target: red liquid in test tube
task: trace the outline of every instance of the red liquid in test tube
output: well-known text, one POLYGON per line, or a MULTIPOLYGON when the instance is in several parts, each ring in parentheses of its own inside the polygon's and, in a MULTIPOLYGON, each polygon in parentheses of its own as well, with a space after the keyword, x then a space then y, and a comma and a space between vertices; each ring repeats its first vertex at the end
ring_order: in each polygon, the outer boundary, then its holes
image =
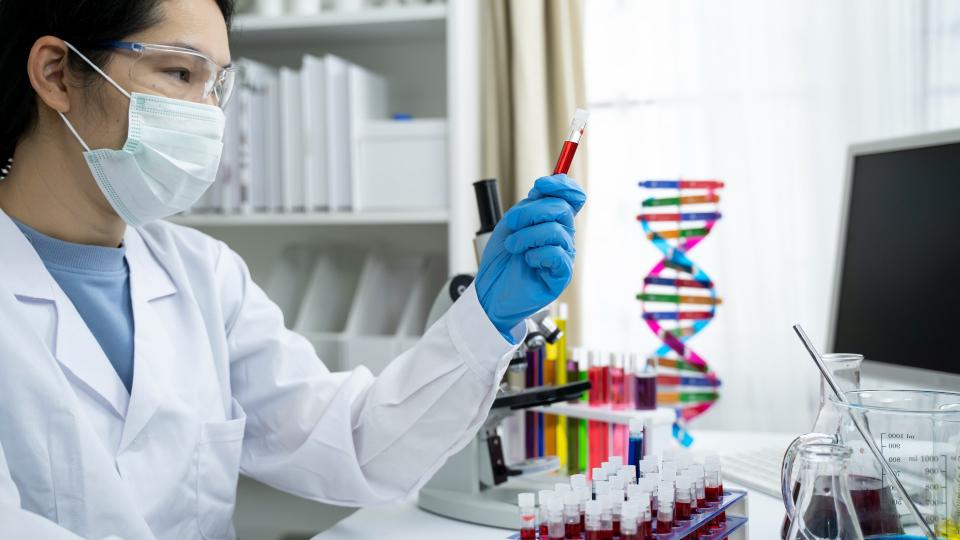
POLYGON ((563 144, 559 157, 554 170, 553 174, 567 174, 577 149, 588 119, 589 113, 582 109, 577 109, 571 122, 569 133, 563 144))

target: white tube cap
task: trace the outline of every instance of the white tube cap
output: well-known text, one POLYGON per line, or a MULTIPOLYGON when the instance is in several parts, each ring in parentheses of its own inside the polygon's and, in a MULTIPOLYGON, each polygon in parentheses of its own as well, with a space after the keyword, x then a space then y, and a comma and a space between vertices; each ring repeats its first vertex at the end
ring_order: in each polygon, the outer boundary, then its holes
POLYGON ((530 508, 535 506, 535 497, 534 493, 520 493, 518 496, 518 506, 524 508, 530 508))

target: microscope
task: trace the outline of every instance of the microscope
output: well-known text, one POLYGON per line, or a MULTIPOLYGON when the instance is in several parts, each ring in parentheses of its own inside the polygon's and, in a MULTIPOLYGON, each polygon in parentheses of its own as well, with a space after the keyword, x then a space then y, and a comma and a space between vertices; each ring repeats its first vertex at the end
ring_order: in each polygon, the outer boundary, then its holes
MULTIPOLYGON (((474 439, 462 450, 450 458, 420 492, 418 505, 427 511, 463 521, 506 528, 514 528, 517 518, 516 500, 519 493, 551 488, 555 482, 564 480, 552 474, 560 468, 556 455, 530 459, 512 466, 506 465, 499 429, 501 423, 519 410, 574 400, 591 387, 588 381, 578 381, 563 385, 542 386, 511 392, 501 387, 486 420, 474 439)), ((481 223, 475 242, 478 261, 492 231, 502 216, 496 180, 488 179, 474 183, 481 223)), ((526 351, 543 347, 548 343, 554 343, 563 335, 545 309, 526 319, 527 335, 511 363, 526 363, 526 351)), ((473 275, 462 274, 451 277, 440 292, 430 311, 428 326, 440 318, 473 281, 473 275)))

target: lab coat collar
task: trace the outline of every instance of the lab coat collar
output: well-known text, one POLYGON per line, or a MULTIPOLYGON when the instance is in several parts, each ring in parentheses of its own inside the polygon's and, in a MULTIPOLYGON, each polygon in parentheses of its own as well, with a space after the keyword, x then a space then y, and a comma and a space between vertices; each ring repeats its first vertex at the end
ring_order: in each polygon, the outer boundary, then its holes
POLYGON ((145 242, 138 229, 128 227, 124 236, 124 245, 126 249, 126 256, 131 276, 131 302, 148 302, 177 293, 178 289, 168 273, 145 242))
POLYGON ((124 237, 130 274, 130 290, 134 321, 134 348, 135 354, 133 383, 129 406, 118 451, 122 452, 133 443, 165 401, 170 382, 167 376, 167 368, 173 353, 171 338, 175 337, 167 334, 165 326, 154 302, 160 299, 177 293, 178 289, 167 271, 160 263, 156 255, 137 229, 129 227, 124 237))
POLYGON ((39 256, 15 223, 0 210, 0 247, 5 255, 0 261, 0 278, 21 303, 52 303, 56 311, 56 326, 51 353, 62 366, 120 418, 124 418, 127 408, 129 395, 99 344, 71 302, 47 270, 39 256))
POLYGON ((137 229, 128 227, 124 237, 126 257, 130 272, 131 302, 134 320, 134 377, 132 393, 128 393, 94 337, 72 304, 46 269, 39 256, 13 221, 0 209, 0 247, 5 255, 0 260, 0 278, 21 302, 48 302, 54 304, 57 314, 53 355, 65 368, 104 402, 124 423, 120 451, 126 448, 144 428, 163 401, 166 384, 164 364, 172 355, 169 338, 151 302, 177 293, 178 289, 168 273, 158 260, 137 229))

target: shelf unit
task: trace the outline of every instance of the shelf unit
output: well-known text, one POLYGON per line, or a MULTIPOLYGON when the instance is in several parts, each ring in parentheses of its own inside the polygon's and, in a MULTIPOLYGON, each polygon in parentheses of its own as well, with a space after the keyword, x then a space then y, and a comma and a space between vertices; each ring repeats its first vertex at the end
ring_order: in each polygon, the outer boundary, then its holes
POLYGON ((435 225, 446 225, 449 219, 449 212, 437 211, 398 212, 365 212, 361 213, 347 212, 287 213, 213 214, 189 214, 176 216, 169 220, 175 223, 193 228, 221 227, 321 226, 371 225, 380 226, 418 224, 435 225))
MULTIPOLYGON (((334 54, 385 76, 390 86, 388 110, 425 118, 444 118, 447 122, 447 168, 449 202, 446 208, 437 210, 313 213, 184 214, 170 219, 174 223, 195 228, 223 241, 245 259, 255 280, 281 305, 299 293, 293 285, 282 283, 288 271, 312 273, 320 270, 296 267, 304 261, 283 262, 301 249, 311 252, 312 263, 329 258, 325 253, 360 252, 363 263, 354 270, 371 272, 372 262, 410 256, 429 266, 429 282, 401 283, 401 276, 386 274, 376 282, 381 288, 413 287, 395 330, 401 347, 412 343, 423 330, 423 322, 414 319, 423 315, 448 274, 476 270, 471 240, 478 226, 471 185, 479 176, 479 0, 453 0, 447 3, 367 8, 359 11, 265 17, 244 14, 236 17, 231 37, 232 58, 248 58, 274 66, 299 67, 303 55, 334 54)), ((288 326, 309 334, 323 357, 324 350, 336 357, 349 347, 329 346, 344 337, 365 332, 358 323, 333 331, 307 329, 298 320, 309 307, 284 310, 288 326)), ((309 281, 300 283, 302 302, 310 302, 309 287, 309 281)), ((338 358, 325 358, 332 369, 353 367, 354 362, 341 366, 338 358)), ((397 347, 383 347, 383 354, 392 353, 397 347)), ((363 295, 376 296, 377 292, 364 289, 363 295)), ((384 359, 376 358, 370 361, 380 367, 384 359)))
POLYGON ((239 45, 255 44, 264 45, 312 40, 334 41, 349 40, 367 41, 373 40, 434 37, 438 38, 444 35, 448 12, 446 4, 435 4, 374 8, 349 12, 327 12, 314 15, 286 15, 275 17, 265 17, 253 15, 241 15, 234 20, 234 42, 239 45))

